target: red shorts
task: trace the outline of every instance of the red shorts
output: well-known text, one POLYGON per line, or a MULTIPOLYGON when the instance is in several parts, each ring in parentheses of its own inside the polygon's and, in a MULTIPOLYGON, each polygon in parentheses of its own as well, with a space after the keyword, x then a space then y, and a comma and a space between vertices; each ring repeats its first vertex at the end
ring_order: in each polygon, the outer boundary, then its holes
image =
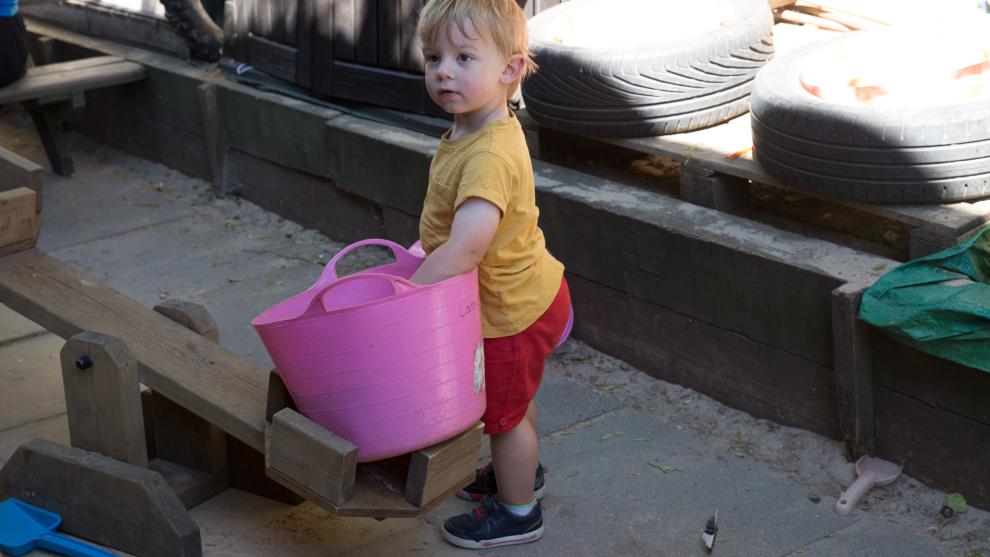
POLYGON ((485 425, 485 433, 491 435, 501 434, 515 427, 526 414, 529 404, 533 400, 542 378, 545 361, 560 340, 570 316, 571 307, 569 291, 566 280, 562 280, 561 286, 555 298, 544 314, 525 330, 512 336, 484 339, 485 371, 485 380, 487 407, 482 419, 485 425))

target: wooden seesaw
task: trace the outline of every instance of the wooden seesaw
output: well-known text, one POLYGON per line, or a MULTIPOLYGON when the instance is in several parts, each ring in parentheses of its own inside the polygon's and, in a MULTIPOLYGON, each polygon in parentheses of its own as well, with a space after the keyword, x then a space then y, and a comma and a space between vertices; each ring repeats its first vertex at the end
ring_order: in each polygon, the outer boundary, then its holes
MULTIPOLYGON (((201 305, 171 300, 151 309, 34 248, 40 228, 40 182, 33 166, 13 174, 0 168, 0 302, 66 340, 61 356, 71 448, 37 439, 19 447, 0 472, 0 500, 12 496, 61 514, 63 531, 138 556, 201 556, 200 530, 186 510, 231 486, 294 504, 306 498, 336 516, 419 517, 472 481, 483 432, 480 422, 455 438, 428 448, 383 461, 357 465, 356 446, 298 414, 276 370, 269 372, 221 348, 216 323, 201 305), (13 187, 28 177, 36 188, 13 187)), ((6 151, 4 160, 22 160, 6 151)))

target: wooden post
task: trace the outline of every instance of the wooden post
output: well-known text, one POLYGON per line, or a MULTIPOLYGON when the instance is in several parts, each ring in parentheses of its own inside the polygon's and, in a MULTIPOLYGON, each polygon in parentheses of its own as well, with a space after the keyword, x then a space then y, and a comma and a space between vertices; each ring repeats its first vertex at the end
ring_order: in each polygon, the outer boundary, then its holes
MULTIPOLYGON (((227 437, 224 431, 156 392, 152 392, 150 404, 155 459, 151 461, 150 466, 164 475, 188 509, 221 492, 230 485, 230 480, 227 437)), ((190 302, 177 300, 169 300, 154 307, 155 311, 198 334, 215 342, 219 342, 219 327, 204 306, 190 302)))
POLYGON ((140 397, 137 361, 121 339, 100 333, 86 331, 71 337, 60 351, 71 444, 75 447, 98 452, 110 457, 136 466, 147 467, 148 461, 140 397))
POLYGON ((212 341, 219 343, 220 337, 218 325, 205 307, 199 304, 180 300, 169 300, 155 306, 154 310, 175 322, 212 341))
POLYGON ((746 180, 717 173, 706 168, 685 164, 681 166, 680 177, 680 196, 683 201, 725 212, 733 213, 745 205, 746 193, 746 180))
POLYGON ((217 105, 216 88, 213 84, 205 83, 197 87, 197 97, 203 126, 204 138, 206 144, 213 186, 214 194, 220 197, 227 195, 225 165, 226 147, 223 135, 219 112, 217 105))
POLYGON ((869 326, 857 318, 863 293, 868 285, 856 283, 847 283, 832 292, 832 319, 836 389, 838 400, 838 415, 840 430, 847 443, 850 456, 855 458, 863 454, 872 453, 875 446, 875 432, 873 390, 869 326))
POLYGON ((27 103, 29 112, 33 120, 37 132, 52 166, 53 171, 62 176, 71 176, 74 171, 74 165, 65 142, 61 120, 57 111, 47 106, 42 106, 35 103, 27 103))
POLYGON ((40 231, 41 217, 37 210, 37 193, 29 189, 21 187, 8 191, 0 191, 0 256, 32 248, 36 243, 40 231))

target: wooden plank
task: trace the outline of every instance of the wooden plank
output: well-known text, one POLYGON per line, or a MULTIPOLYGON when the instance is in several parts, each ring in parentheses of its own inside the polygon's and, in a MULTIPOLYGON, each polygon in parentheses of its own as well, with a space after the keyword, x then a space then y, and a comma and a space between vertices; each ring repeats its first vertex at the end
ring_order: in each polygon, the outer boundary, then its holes
POLYGON ((875 446, 873 395, 873 380, 870 344, 870 327, 858 319, 858 314, 862 295, 868 285, 852 283, 847 283, 832 292, 832 323, 835 352, 835 374, 839 428, 854 459, 863 454, 872 454, 875 446))
POLYGON ((0 258, 0 302, 65 339, 85 330, 95 330, 124 339, 138 361, 141 382, 258 450, 263 450, 266 371, 180 326, 139 303, 37 250, 30 250, 0 258))
POLYGON ((249 48, 251 64, 259 70, 293 83, 296 81, 297 55, 297 48, 286 46, 258 36, 252 36, 249 40, 249 48))
POLYGON ((156 473, 103 456, 42 439, 36 439, 21 446, 0 471, 0 491, 3 497, 17 497, 62 516, 60 531, 113 548, 125 555, 140 555, 144 557, 201 557, 203 553, 199 527, 177 498, 156 473))
MULTIPOLYGON (((710 324, 689 313, 680 313, 569 273, 568 278, 576 315, 594 315, 593 319, 576 319, 574 336, 604 352, 623 355, 623 359, 655 377, 699 391, 732 407, 781 424, 810 430, 832 438, 839 437, 832 369, 799 357, 774 346, 710 324)), ((699 274, 683 269, 678 273, 697 278, 699 274)))
MULTIPOLYGON (((536 163, 537 191, 541 227, 547 235, 549 248, 575 274, 625 294, 777 348, 830 369, 834 366, 829 293, 845 281, 833 275, 842 267, 823 268, 809 266, 808 252, 779 251, 775 244, 749 242, 763 234, 750 223, 703 208, 687 216, 678 209, 680 202, 671 201, 670 212, 652 206, 650 222, 624 212, 625 203, 664 202, 660 193, 622 200, 619 208, 572 200, 540 192, 544 176, 560 183, 580 184, 584 175, 555 167, 552 174, 536 163), (698 222, 708 223, 702 227, 736 227, 744 240, 740 242, 728 235, 707 239, 697 237, 698 222), (597 222, 596 227, 574 227, 573 222, 597 222)), ((607 200, 609 195, 603 192, 598 199, 607 200)))
POLYGON ((197 88, 197 97, 203 124, 203 135, 209 163, 214 194, 220 197, 226 196, 225 156, 227 149, 225 141, 217 103, 216 85, 204 83, 197 88))
POLYGON ((226 435, 221 429, 207 422, 158 393, 153 393, 151 408, 152 412, 154 443, 157 457, 182 466, 191 468, 210 474, 219 472, 228 466, 227 442, 226 435))
POLYGON ((421 76, 390 70, 334 61, 334 96, 414 112, 423 112, 425 92, 421 76))
POLYGON ((401 0, 400 7, 400 17, 399 28, 401 41, 400 48, 400 69, 414 73, 423 73, 423 66, 422 50, 416 32, 419 11, 423 8, 425 0, 401 0))
POLYGON ((333 60, 350 61, 355 60, 356 42, 356 17, 355 0, 333 0, 333 60))
POLYGON ((460 484, 466 477, 473 477, 484 427, 484 423, 478 422, 463 433, 449 440, 412 453, 403 497, 412 504, 420 507, 431 502, 444 494, 454 485, 460 484))
POLYGON ((374 0, 354 0, 355 42, 355 61, 373 66, 379 64, 378 25, 378 3, 374 0))
POLYGON ((276 41, 287 45, 288 46, 298 48, 299 44, 299 27, 300 21, 299 0, 278 0, 278 6, 279 10, 275 13, 278 17, 278 22, 277 27, 281 28, 280 33, 276 41))
POLYGON ((279 374, 277 369, 272 369, 269 375, 266 410, 265 415, 266 423, 272 423, 274 415, 285 408, 289 408, 296 411, 299 411, 279 374))
POLYGON ((987 403, 990 398, 990 374, 976 369, 928 354, 898 341, 877 329, 872 329, 871 335, 873 378, 875 384, 913 398, 927 405, 960 415, 974 421, 990 426, 990 407, 987 403))
MULTIPOLYGON (((646 153, 666 156, 684 164, 696 165, 727 174, 786 189, 795 189, 771 176, 754 160, 751 151, 733 159, 727 157, 752 145, 749 113, 721 125, 693 132, 649 138, 617 139, 602 138, 601 141, 646 153)), ((949 235, 961 234, 985 222, 990 216, 990 201, 964 202, 945 205, 877 205, 830 198, 824 198, 838 205, 849 206, 865 212, 914 226, 928 228, 949 235)), ((808 195, 815 195, 802 190, 795 190, 808 195)))
POLYGON ((378 65, 386 69, 403 70, 401 26, 401 16, 402 0, 379 0, 377 8, 378 12, 378 65))
POLYGON ((36 193, 36 211, 41 212, 42 207, 43 177, 44 169, 36 163, 0 146, 0 191, 19 188, 28 188, 36 193))
POLYGON ((32 248, 36 243, 41 224, 41 216, 37 209, 37 193, 27 188, 22 187, 0 192, 0 256, 32 248))
MULTIPOLYGON (((274 0, 253 0, 254 10, 252 33, 255 36, 271 40, 273 33, 274 24, 273 5, 274 0)), ((249 61, 253 64, 253 58, 249 61)))
POLYGON ((249 12, 248 0, 226 0, 224 5, 223 46, 223 52, 224 56, 241 61, 247 61, 248 53, 246 40, 250 31, 248 26, 249 12))
POLYGON ((25 75, 35 77, 61 72, 78 71, 125 61, 124 59, 116 56, 95 56, 92 57, 62 62, 51 63, 28 68, 25 75))
POLYGON ((148 467, 147 446, 141 404, 137 361, 122 339, 108 335, 86 331, 73 336, 62 348, 60 356, 70 437, 72 446, 95 452, 140 467, 148 467))
MULTIPOLYGON (((311 52, 307 55, 300 46, 300 58, 297 63, 300 68, 306 63, 307 67, 305 71, 308 76, 310 86, 315 93, 331 96, 333 87, 333 70, 335 21, 336 13, 335 2, 318 2, 314 3, 307 0, 299 0, 310 6, 307 16, 312 18, 309 31, 309 39, 304 43, 311 52)), ((297 82, 302 83, 304 76, 297 74, 297 82)))
POLYGON ((983 508, 990 506, 990 460, 987 456, 987 441, 990 437, 990 426, 950 411, 929 405, 913 397, 879 386, 876 391, 875 405, 877 430, 877 456, 905 465, 904 473, 929 486, 949 492, 961 492, 971 506, 983 508))
POLYGON ((16 102, 84 90, 107 87, 138 81, 145 77, 145 68, 140 64, 125 61, 88 68, 81 70, 55 71, 36 76, 27 76, 12 84, 0 89, 0 104, 16 102))
POLYGON ((139 46, 142 50, 152 50, 185 60, 189 59, 189 48, 164 18, 158 17, 150 17, 111 6, 101 5, 95 2, 85 2, 72 0, 63 2, 51 2, 23 8, 24 18, 30 18, 32 23, 42 20, 53 23, 60 28, 77 32, 111 41, 139 46))
POLYGON ((332 16, 332 2, 314 2, 307 0, 289 0, 295 4, 298 15, 298 19, 295 28, 291 30, 297 50, 296 59, 296 84, 309 89, 312 85, 314 42, 319 44, 319 34, 330 33, 327 29, 318 27, 322 20, 332 16))
POLYGON ((345 439, 336 435, 293 410, 286 408, 274 414, 271 425, 266 425, 265 438, 266 473, 274 479, 289 478, 296 484, 305 487, 305 492, 300 494, 309 497, 314 496, 333 505, 341 505, 354 494, 358 447, 345 439))

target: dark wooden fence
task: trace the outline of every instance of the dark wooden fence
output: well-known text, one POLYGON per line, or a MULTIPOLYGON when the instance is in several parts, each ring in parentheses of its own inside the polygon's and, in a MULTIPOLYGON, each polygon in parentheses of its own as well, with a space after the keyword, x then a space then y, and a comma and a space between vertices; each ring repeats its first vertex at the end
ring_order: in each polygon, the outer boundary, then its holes
MULTIPOLYGON (((426 0, 238 0, 226 2, 225 30, 225 55, 308 89, 314 94, 364 102, 412 112, 441 115, 442 111, 432 103, 425 91, 422 74, 422 57, 415 36, 416 19, 426 0)), ((528 17, 557 4, 561 0, 516 0, 523 4, 528 17)))

